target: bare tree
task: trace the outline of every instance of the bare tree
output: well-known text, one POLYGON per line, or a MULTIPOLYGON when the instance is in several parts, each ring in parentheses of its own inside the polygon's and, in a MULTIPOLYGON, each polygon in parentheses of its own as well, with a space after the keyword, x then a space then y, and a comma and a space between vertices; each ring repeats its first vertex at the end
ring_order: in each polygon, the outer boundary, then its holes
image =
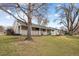
POLYGON ((79 22, 79 8, 75 5, 77 4, 71 4, 73 3, 69 4, 63 4, 57 7, 58 12, 60 10, 64 11, 60 13, 60 21, 61 19, 60 23, 64 25, 67 29, 67 33, 70 33, 68 34, 73 35, 75 31, 79 28, 79 24, 78 26, 79 22))
POLYGON ((45 16, 46 14, 45 13, 47 12, 47 7, 46 6, 48 5, 46 3, 39 3, 37 4, 37 3, 24 3, 24 4, 13 3, 13 4, 0 4, 0 9, 12 16, 13 16, 13 18, 15 18, 16 20, 22 21, 23 23, 25 23, 26 25, 28 25, 27 38, 25 39, 32 40, 32 37, 31 37, 31 30, 32 30, 31 24, 32 25, 32 18, 35 17, 37 18, 37 16, 41 16, 42 18, 45 18, 45 16), (25 18, 22 17, 22 15, 19 15, 21 11, 21 13, 23 13, 25 17, 26 16, 28 20, 28 23, 25 18), (15 14, 16 12, 17 14, 15 14), (10 10, 10 11, 7 10, 10 10), (9 12, 12 11, 12 12, 9 12), (16 16, 17 15, 17 16, 16 16), (17 17, 18 16, 18 17, 17 17))

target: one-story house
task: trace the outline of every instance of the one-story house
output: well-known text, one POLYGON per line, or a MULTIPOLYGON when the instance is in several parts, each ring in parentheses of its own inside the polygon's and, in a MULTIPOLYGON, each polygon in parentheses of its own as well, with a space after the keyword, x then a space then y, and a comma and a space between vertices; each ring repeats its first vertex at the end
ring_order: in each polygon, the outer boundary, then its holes
MULTIPOLYGON (((60 34, 58 29, 53 28, 39 25, 35 24, 32 24, 31 36, 32 35, 59 35, 60 34)), ((24 23, 20 21, 15 21, 13 27, 13 31, 14 29, 15 34, 27 35, 27 25, 24 23)))

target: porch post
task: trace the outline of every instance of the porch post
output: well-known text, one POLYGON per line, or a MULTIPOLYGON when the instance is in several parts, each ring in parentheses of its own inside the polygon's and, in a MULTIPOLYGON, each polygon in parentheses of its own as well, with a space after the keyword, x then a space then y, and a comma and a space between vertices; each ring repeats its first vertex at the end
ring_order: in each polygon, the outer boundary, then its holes
POLYGON ((40 27, 39 29, 39 36, 40 34, 40 27))
POLYGON ((46 30, 46 36, 47 34, 47 28, 46 30))

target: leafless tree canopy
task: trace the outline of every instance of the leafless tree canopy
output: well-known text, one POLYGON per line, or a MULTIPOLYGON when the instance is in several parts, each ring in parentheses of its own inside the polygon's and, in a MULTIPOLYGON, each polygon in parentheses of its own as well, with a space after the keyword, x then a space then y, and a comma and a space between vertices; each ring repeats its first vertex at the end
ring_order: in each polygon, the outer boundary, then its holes
POLYGON ((60 15, 60 21, 61 19, 60 23, 64 25, 67 29, 67 32, 71 34, 73 34, 79 27, 79 10, 78 6, 75 5, 77 4, 63 4, 59 6, 58 5, 57 10, 63 10, 62 14, 61 12, 60 15))
MULTIPOLYGON (((1 3, 0 5, 0 9, 4 11, 12 16, 16 19, 23 21, 25 21, 25 19, 23 17, 27 18, 28 16, 28 10, 29 12, 28 6, 29 8, 28 4, 29 5, 28 3, 19 3, 21 4, 15 3, 1 3)), ((45 19, 47 18, 47 12, 48 4, 44 3, 32 3, 31 8, 32 8, 31 12, 32 10, 32 17, 36 17, 38 20, 38 17, 42 17, 40 18, 45 19)))

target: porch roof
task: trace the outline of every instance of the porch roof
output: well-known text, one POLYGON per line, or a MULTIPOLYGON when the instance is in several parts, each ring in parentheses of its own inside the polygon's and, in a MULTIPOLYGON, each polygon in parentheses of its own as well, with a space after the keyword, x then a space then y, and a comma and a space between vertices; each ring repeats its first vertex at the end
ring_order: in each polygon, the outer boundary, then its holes
MULTIPOLYGON (((32 22, 32 27, 40 28, 45 29, 55 30, 59 30, 58 29, 50 27, 48 27, 40 25, 34 24, 32 22)), ((24 23, 20 21, 16 21, 22 26, 27 26, 27 23, 24 23)))

